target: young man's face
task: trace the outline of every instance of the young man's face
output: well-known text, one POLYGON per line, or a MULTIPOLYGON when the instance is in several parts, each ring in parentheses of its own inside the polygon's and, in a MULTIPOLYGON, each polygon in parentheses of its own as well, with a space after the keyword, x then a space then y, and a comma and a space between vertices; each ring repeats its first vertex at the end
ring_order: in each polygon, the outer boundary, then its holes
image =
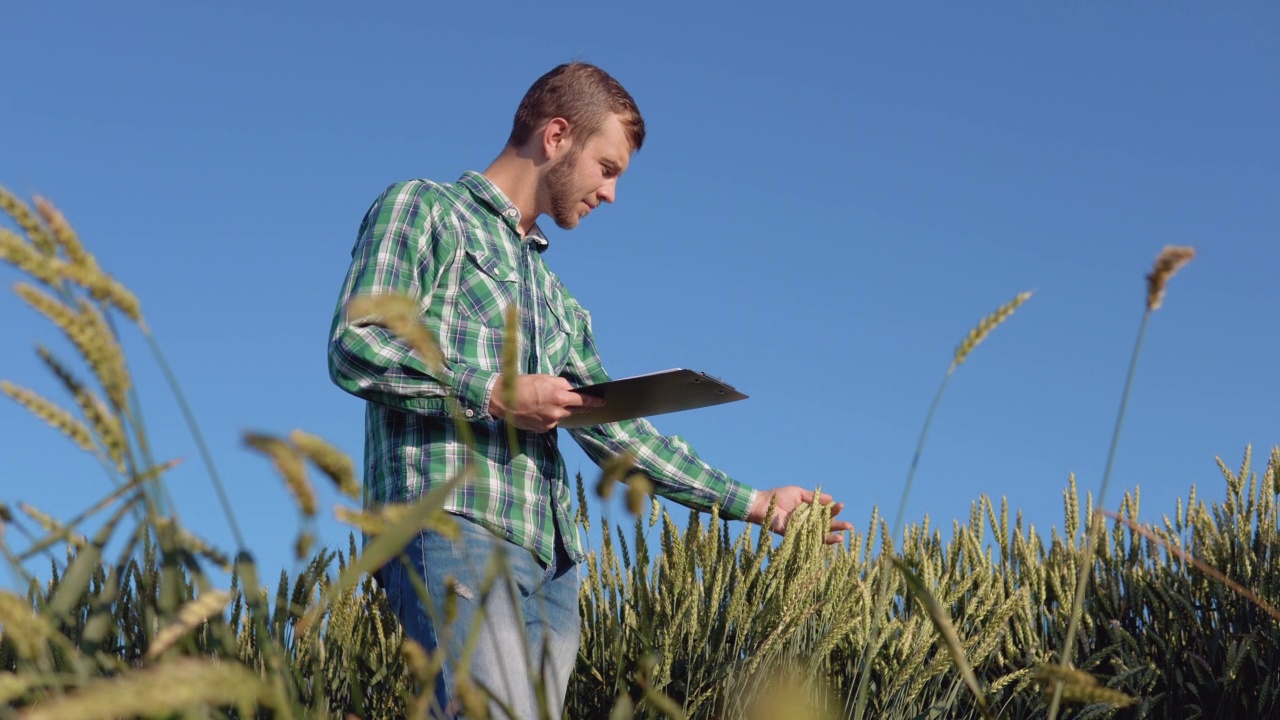
POLYGON ((545 178, 550 207, 549 213, 558 226, 564 229, 573 229, 588 213, 602 202, 613 202, 616 195, 616 182, 629 164, 631 148, 622 123, 617 115, 610 115, 601 130, 583 142, 574 142, 563 156, 550 167, 545 178))

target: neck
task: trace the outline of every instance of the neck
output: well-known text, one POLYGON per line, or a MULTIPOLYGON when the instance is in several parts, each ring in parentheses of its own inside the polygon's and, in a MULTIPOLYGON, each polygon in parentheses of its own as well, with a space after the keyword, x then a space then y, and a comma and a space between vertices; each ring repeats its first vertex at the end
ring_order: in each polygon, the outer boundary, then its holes
POLYGON ((483 173, 518 209, 521 217, 518 228, 522 237, 530 230, 538 216, 542 214, 540 196, 541 163, 531 155, 516 148, 506 147, 483 173))

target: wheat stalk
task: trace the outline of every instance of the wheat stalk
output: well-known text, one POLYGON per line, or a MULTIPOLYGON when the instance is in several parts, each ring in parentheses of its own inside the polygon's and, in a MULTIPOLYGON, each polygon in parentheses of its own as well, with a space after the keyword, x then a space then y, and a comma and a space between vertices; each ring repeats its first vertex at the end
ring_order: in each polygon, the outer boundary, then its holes
MULTIPOLYGON (((1084 597, 1089 581, 1089 570, 1093 563, 1096 542, 1102 526, 1101 511, 1109 485, 1129 399, 1144 338, 1153 312, 1160 307, 1167 283, 1174 273, 1194 257, 1193 248, 1168 246, 1158 255, 1152 273, 1148 275, 1148 290, 1147 307, 1139 328, 1124 386, 1097 499, 1098 513, 1090 515, 1083 555, 1080 559, 1071 613, 1061 652, 1062 665, 1070 666, 1074 651, 1074 637, 1080 621, 1084 597)), ((1053 692, 1049 707, 1048 720, 1057 720, 1058 704, 1065 687, 1060 682, 1053 692)))
MULTIPOLYGON (((509 303, 505 309, 505 324, 501 354, 501 363, 500 367, 501 381, 500 395, 503 405, 510 410, 515 410, 517 398, 517 384, 519 373, 518 361, 520 338, 519 309, 515 303, 509 303)), ((516 424, 509 419, 504 422, 510 454, 514 457, 520 454, 516 424)))

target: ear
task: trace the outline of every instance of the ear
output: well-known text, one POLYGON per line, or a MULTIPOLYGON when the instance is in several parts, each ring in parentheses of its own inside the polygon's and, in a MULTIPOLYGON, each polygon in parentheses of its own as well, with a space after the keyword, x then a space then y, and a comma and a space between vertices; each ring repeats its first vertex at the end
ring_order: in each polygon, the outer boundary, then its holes
POLYGON ((548 160, 554 160, 561 155, 567 152, 572 145, 572 139, 570 135, 570 126, 567 120, 560 118, 552 118, 542 130, 542 150, 548 160))

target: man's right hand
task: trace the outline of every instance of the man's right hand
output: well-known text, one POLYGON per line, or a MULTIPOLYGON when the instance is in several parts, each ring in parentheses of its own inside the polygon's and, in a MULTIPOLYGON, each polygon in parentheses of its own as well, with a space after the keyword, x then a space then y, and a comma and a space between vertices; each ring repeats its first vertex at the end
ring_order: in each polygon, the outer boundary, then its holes
POLYGON ((555 429, 560 421, 573 414, 604 406, 604 400, 575 392, 569 382, 563 378, 544 374, 533 374, 516 376, 514 406, 506 407, 504 391, 505 377, 499 375, 490 399, 489 414, 514 424, 517 428, 538 432, 545 432, 555 429))

